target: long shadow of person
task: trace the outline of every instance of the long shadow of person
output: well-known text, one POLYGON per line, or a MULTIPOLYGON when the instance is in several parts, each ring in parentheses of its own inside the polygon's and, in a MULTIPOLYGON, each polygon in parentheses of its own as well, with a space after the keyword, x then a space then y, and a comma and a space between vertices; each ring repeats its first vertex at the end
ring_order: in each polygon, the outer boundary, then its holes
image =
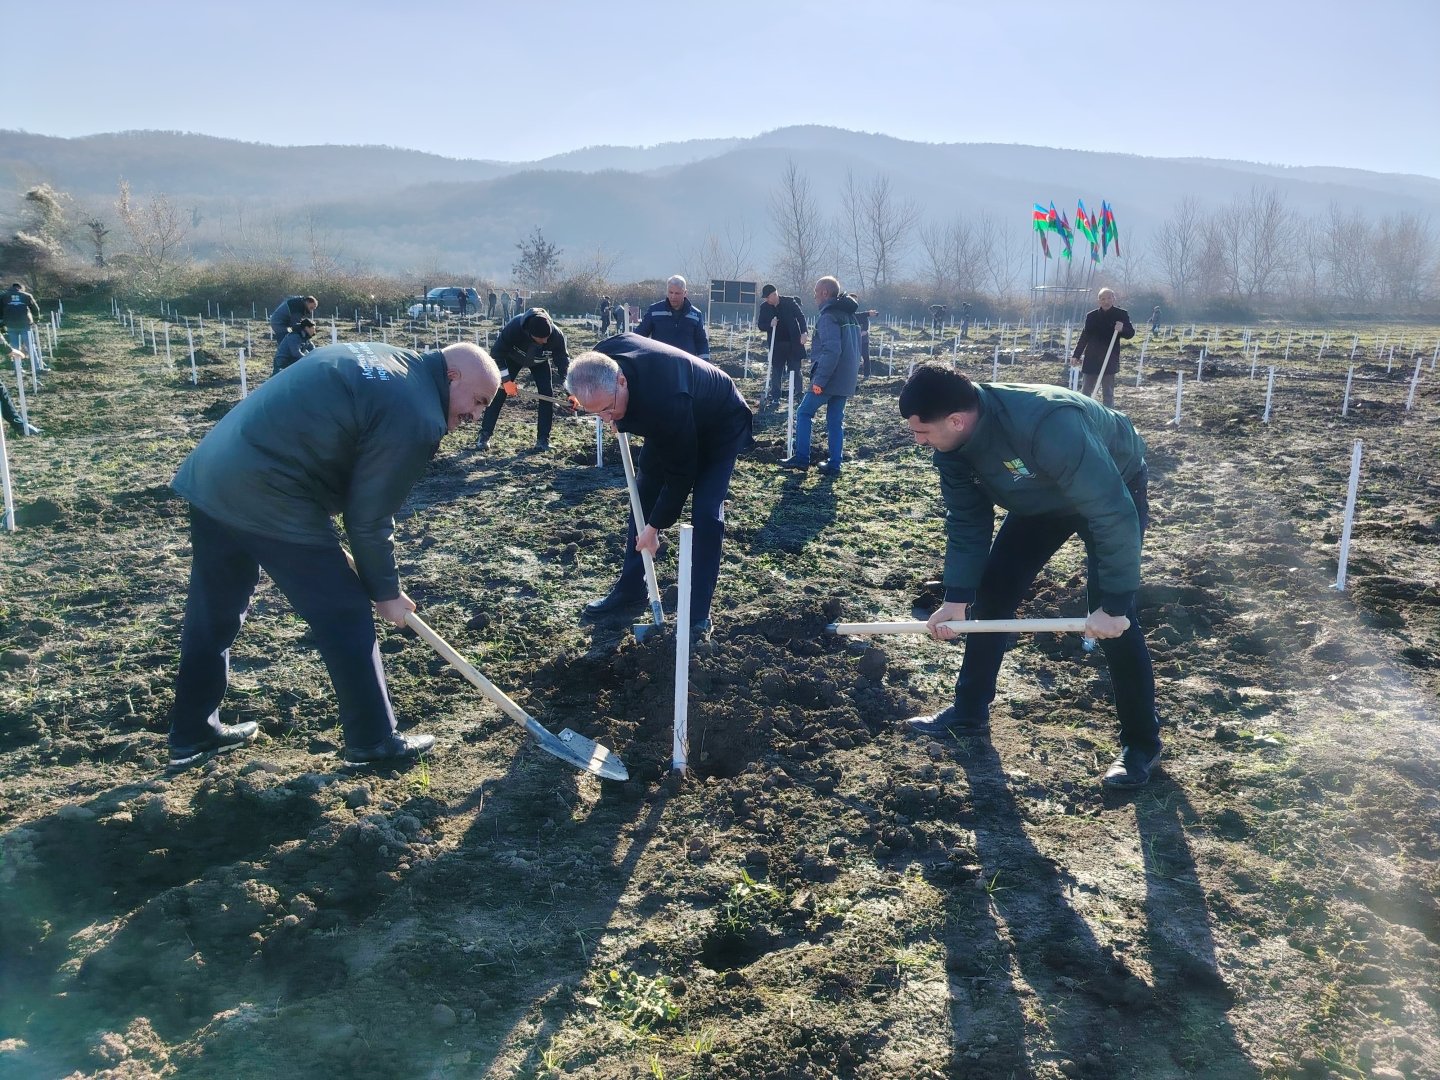
POLYGON ((797 554, 812 540, 836 520, 837 511, 833 485, 827 482, 808 487, 802 474, 788 479, 765 521, 756 531, 750 541, 750 550, 755 553, 774 552, 797 554))
POLYGON ((1187 1076, 1206 1078, 1252 1078, 1260 1075, 1241 1047, 1228 1017, 1235 996, 1218 969, 1211 919, 1186 836, 1186 827, 1199 819, 1180 788, 1163 781, 1134 802, 1146 883, 1146 940, 1157 998, 1175 1013, 1179 1022, 1170 1051, 1187 1076))
MULTIPOLYGON (((980 740, 964 740, 956 755, 969 781, 974 815, 975 848, 981 868, 980 895, 987 899, 998 946, 987 959, 997 970, 1009 971, 1023 1027, 1025 1046, 1011 1048, 1016 1062, 1054 1060, 1066 1074, 1097 1077, 1120 1075, 1128 1071, 1124 1051, 1151 1023, 1152 994, 1109 947, 1102 946, 1066 896, 1075 881, 1037 848, 1028 833, 1017 797, 994 749, 980 740)), ((976 1015, 962 1003, 951 1003, 957 1044, 952 1066, 958 1075, 1000 1075, 978 1071, 961 1051, 961 1040, 974 1040, 976 1015)), ((953 954, 974 946, 962 937, 947 943, 953 954)), ((1024 773, 1013 773, 1016 784, 1026 783, 1024 773)), ((984 921, 974 931, 984 934, 984 921)))

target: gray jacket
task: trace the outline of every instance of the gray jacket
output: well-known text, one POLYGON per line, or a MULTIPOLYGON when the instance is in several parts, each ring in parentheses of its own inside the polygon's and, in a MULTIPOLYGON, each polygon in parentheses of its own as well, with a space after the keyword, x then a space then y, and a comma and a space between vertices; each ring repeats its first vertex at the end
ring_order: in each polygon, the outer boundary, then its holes
POLYGON ((393 550, 393 519, 446 435, 450 395, 445 361, 439 350, 423 354, 380 343, 345 343, 317 349, 306 360, 275 375, 233 408, 185 459, 171 484, 200 511, 235 529, 301 545, 330 546, 338 540, 331 516, 341 515, 360 577, 373 601, 385 601, 400 595, 393 550))

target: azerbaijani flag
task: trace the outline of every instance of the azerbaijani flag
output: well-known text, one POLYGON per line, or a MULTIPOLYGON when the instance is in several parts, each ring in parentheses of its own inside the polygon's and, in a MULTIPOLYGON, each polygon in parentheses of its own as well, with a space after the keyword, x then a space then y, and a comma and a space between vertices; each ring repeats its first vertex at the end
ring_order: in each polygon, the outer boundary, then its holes
POLYGON ((1052 201, 1050 209, 1051 227, 1060 234, 1064 245, 1062 256, 1067 259, 1071 258, 1072 252, 1073 231, 1064 215, 1057 212, 1052 201))
POLYGON ((1121 255, 1118 230, 1113 210, 1106 201, 1102 201, 1102 212, 1101 216, 1102 232, 1102 237, 1108 254, 1108 245, 1113 241, 1117 258, 1121 255))
POLYGON ((1093 244, 1097 240, 1093 222, 1089 220, 1082 200, 1077 200, 1077 226, 1083 235, 1093 244))
POLYGON ((1042 205, 1035 203, 1032 218, 1033 231, 1038 232, 1044 257, 1048 259, 1052 257, 1045 234, 1049 227, 1048 213, 1042 205))

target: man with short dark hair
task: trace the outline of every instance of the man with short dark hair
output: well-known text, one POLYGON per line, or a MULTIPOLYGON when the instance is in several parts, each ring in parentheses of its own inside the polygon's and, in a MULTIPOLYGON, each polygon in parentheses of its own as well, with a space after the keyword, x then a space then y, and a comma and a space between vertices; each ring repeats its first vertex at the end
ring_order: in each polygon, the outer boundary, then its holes
MULTIPOLYGON (((1086 634, 1100 641, 1110 667, 1120 727, 1121 752, 1102 779, 1107 786, 1133 789, 1147 782, 1161 755, 1152 664, 1136 612, 1142 539, 1148 523, 1148 478, 1144 443, 1127 417, 1072 391, 1050 386, 975 383, 946 367, 918 366, 902 390, 898 407, 918 445, 932 447, 946 509, 947 543, 943 573, 944 601, 927 622, 936 640, 955 639, 945 621, 1011 619, 1037 574, 1068 539, 1078 533, 1086 548, 1089 606, 1086 634), (1008 511, 992 540, 995 505, 1008 511)), ((969 634, 952 705, 936 714, 909 719, 911 729, 930 736, 986 736, 1007 638, 1002 633, 969 634)))
POLYGON ((301 319, 313 315, 318 306, 318 300, 313 296, 294 295, 286 298, 279 303, 269 318, 269 322, 274 340, 278 343, 283 341, 286 336, 297 328, 301 319))
POLYGON ((384 679, 371 611, 399 627, 416 605, 400 590, 393 546, 394 516, 438 449, 443 435, 472 420, 498 389, 499 373, 489 355, 473 344, 459 343, 424 354, 381 343, 345 343, 319 349, 284 377, 268 380, 226 414, 183 462, 172 484, 191 505, 192 566, 174 700, 169 717, 170 768, 185 768, 254 739, 257 723, 223 724, 218 712, 228 681, 229 652, 243 622, 262 567, 308 625, 333 682, 344 739, 346 764, 415 760, 435 742, 432 736, 400 736, 384 679), (348 564, 331 518, 340 514, 354 561, 348 564))
POLYGON ((650 306, 635 328, 635 334, 665 343, 706 361, 710 360, 710 350, 703 315, 688 299, 686 278, 676 274, 667 280, 667 298, 650 306))
MULTIPOLYGON (((493 355, 502 372, 503 384, 485 412, 476 447, 480 450, 487 450, 501 410, 507 397, 519 393, 516 380, 521 371, 530 370, 538 395, 553 397, 555 385, 565 379, 569 363, 565 337, 544 308, 533 308, 516 315, 502 329, 494 346, 493 355)), ((553 420, 552 402, 540 399, 537 410, 537 434, 534 453, 548 452, 553 420)))
POLYGON ((572 366, 566 387, 583 409, 611 423, 616 430, 645 437, 637 464, 637 486, 646 525, 637 535, 633 514, 627 513, 626 554, 619 579, 606 596, 585 606, 587 618, 609 618, 643 606, 647 596, 641 552, 657 553, 660 533, 678 521, 687 497, 692 499, 693 544, 690 618, 694 635, 705 638, 711 630, 710 609, 718 577, 724 531, 723 506, 737 457, 751 444, 752 413, 727 373, 681 350, 631 334, 618 334, 599 343, 594 351, 581 354, 572 366))
POLYGON ((841 294, 839 279, 828 275, 818 280, 812 293, 820 310, 815 324, 809 391, 795 412, 794 454, 780 463, 781 467, 803 471, 809 469, 813 418, 822 406, 827 410, 828 461, 818 466, 818 471, 827 476, 838 476, 842 468, 844 412, 847 400, 857 389, 860 360, 859 349, 859 326, 855 314, 859 306, 851 296, 841 294))
POLYGON ((314 350, 313 340, 317 325, 314 320, 307 317, 300 320, 295 330, 286 335, 277 348, 273 360, 272 374, 277 374, 314 350))
POLYGON ((767 334, 767 346, 771 351, 767 387, 762 404, 777 409, 786 398, 791 372, 795 376, 797 392, 804 393, 801 371, 806 354, 805 343, 808 326, 798 297, 781 295, 774 284, 765 284, 762 289, 762 299, 757 316, 757 327, 767 334))

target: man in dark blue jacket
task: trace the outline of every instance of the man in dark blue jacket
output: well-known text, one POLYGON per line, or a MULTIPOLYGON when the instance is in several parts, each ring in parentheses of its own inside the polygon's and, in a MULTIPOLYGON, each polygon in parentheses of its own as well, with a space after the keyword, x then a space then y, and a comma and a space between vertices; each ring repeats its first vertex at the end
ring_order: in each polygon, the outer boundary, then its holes
POLYGON ((294 295, 286 298, 279 303, 269 318, 273 339, 278 343, 283 341, 286 335, 297 328, 301 319, 313 315, 318 306, 318 300, 313 296, 294 295))
MULTIPOLYGON (((530 370, 538 393, 546 397, 553 396, 555 382, 564 382, 569 362, 565 337, 544 308, 534 308, 523 312, 507 322, 496 341, 492 354, 502 373, 502 386, 485 412, 476 449, 487 450, 500 412, 508 395, 518 395, 517 377, 521 371, 530 370), (554 364, 553 381, 551 360, 554 364)), ((543 400, 538 403, 536 452, 548 451, 553 419, 553 405, 543 400)))
POLYGON ((630 334, 619 334, 600 343, 595 351, 581 354, 573 365, 566 385, 584 410, 612 423, 617 431, 645 436, 637 467, 637 485, 646 524, 637 534, 632 514, 628 514, 626 553, 620 577, 607 596, 586 606, 587 618, 611 617, 642 606, 647 598, 641 550, 656 554, 660 533, 678 521, 687 496, 691 496, 694 533, 690 616, 694 632, 702 637, 710 632, 710 608, 718 577, 724 528, 722 509, 737 456, 751 444, 752 413, 726 372, 670 346, 630 334))
POLYGON ((272 373, 276 373, 292 365, 304 356, 314 350, 313 340, 316 330, 316 322, 309 318, 302 318, 295 330, 288 334, 280 343, 274 355, 272 373))
POLYGON ((770 349, 770 368, 764 403, 779 409, 786 396, 790 373, 794 374, 797 393, 804 393, 802 366, 806 356, 805 343, 808 327, 798 297, 780 295, 774 284, 765 284, 762 290, 762 299, 757 316, 757 325, 767 336, 767 343, 770 349))
POLYGON ((703 316, 688 300, 686 278, 676 274, 667 280, 667 298, 650 306, 634 331, 638 335, 655 339, 706 361, 710 360, 710 351, 703 316))
POLYGON ((192 564, 175 695, 169 718, 170 768, 185 768, 254 739, 256 723, 222 724, 219 709, 228 681, 229 651, 244 621, 262 567, 308 625, 333 682, 348 764, 414 759, 434 743, 433 736, 400 736, 385 683, 371 611, 399 627, 416 605, 400 590, 393 546, 394 516, 436 452, 445 433, 473 419, 498 389, 499 375, 491 358, 475 345, 462 342, 423 354, 380 343, 346 343, 318 349, 303 363, 266 382, 226 414, 183 462, 172 485, 191 505, 192 564), (341 516, 354 559, 347 564, 332 519, 341 516))

